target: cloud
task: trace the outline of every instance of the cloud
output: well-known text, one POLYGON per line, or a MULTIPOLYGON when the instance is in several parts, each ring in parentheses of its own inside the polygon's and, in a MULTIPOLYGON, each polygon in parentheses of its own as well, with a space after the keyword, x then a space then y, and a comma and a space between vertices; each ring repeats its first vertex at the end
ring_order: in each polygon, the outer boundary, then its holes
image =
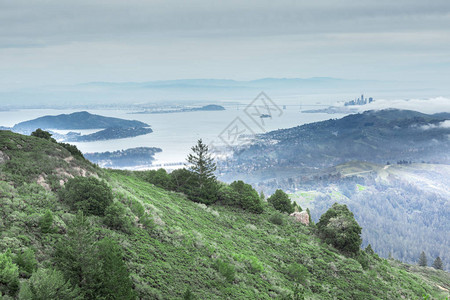
MULTIPOLYGON (((421 99, 399 99, 393 100, 377 99, 373 102, 364 106, 360 106, 357 108, 361 111, 385 109, 389 108, 393 108, 418 111, 429 114, 443 112, 450 112, 450 99, 442 97, 435 97, 437 98, 421 99)), ((450 123, 446 123, 442 126, 446 126, 450 123)))
POLYGON ((437 124, 429 124, 420 126, 420 129, 424 130, 437 129, 450 129, 450 120, 446 120, 437 124))

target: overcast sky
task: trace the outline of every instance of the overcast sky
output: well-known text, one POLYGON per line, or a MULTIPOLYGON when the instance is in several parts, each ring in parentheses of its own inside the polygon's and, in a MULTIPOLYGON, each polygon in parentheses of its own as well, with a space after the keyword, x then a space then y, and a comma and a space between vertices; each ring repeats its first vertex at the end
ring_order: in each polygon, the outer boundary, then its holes
POLYGON ((144 81, 189 78, 222 78, 244 80, 268 77, 315 77, 324 76, 354 79, 398 80, 417 81, 425 87, 431 84, 446 84, 450 75, 450 1, 446 0, 308 1, 265 0, 245 1, 229 1, 107 0, 0 0, 0 86, 3 90, 42 85, 67 84, 95 81, 144 81))

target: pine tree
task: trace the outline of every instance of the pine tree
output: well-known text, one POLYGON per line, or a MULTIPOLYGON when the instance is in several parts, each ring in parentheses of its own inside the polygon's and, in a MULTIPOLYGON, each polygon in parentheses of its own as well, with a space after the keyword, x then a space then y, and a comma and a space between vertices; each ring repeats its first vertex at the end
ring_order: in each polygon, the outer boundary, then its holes
POLYGON ((418 264, 420 265, 418 266, 426 267, 428 265, 427 260, 427 259, 426 255, 424 251, 422 251, 422 253, 420 255, 418 264))
POLYGON ((189 169, 198 176, 199 183, 199 187, 202 188, 209 183, 216 180, 214 173, 217 168, 213 158, 209 152, 208 146, 203 143, 201 138, 199 139, 197 144, 190 149, 194 152, 188 155, 187 160, 190 165, 189 169))
POLYGON ((201 138, 196 145, 192 147, 193 153, 188 155, 187 160, 190 165, 189 170, 190 175, 188 179, 189 184, 183 188, 186 191, 189 198, 194 201, 198 201, 207 204, 214 203, 217 199, 217 181, 214 173, 216 169, 216 165, 210 153, 207 145, 203 144, 201 138))
POLYGON ((443 263, 440 257, 439 256, 437 257, 436 258, 433 263, 433 267, 436 269, 441 270, 443 270, 443 263))
POLYGON ((313 225, 313 220, 312 222, 311 214, 309 208, 307 208, 306 211, 308 214, 309 220, 309 224, 312 225, 313 225))

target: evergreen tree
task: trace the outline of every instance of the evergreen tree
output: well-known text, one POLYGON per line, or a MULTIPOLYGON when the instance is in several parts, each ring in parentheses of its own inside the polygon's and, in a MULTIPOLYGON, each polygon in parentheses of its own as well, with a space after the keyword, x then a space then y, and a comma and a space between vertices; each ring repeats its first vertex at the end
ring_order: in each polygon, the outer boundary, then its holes
POLYGON ((367 244, 369 245, 365 248, 365 252, 370 255, 374 255, 375 253, 371 246, 371 244, 367 244))
POLYGON ((320 219, 317 225, 321 237, 325 242, 333 245, 337 249, 350 254, 357 254, 360 248, 362 241, 361 236, 361 228, 354 218, 353 213, 348 209, 346 205, 341 205, 335 202, 332 207, 320 217, 320 219))
POLYGON ((52 138, 52 134, 39 128, 38 129, 31 133, 31 137, 32 136, 48 140, 54 142, 56 142, 56 140, 52 138))
POLYGON ((188 186, 188 196, 190 199, 208 204, 214 203, 217 199, 217 182, 214 173, 216 169, 216 165, 210 153, 207 145, 203 144, 202 140, 200 139, 197 144, 191 148, 193 152, 187 156, 187 162, 189 163, 190 179, 187 180, 194 183, 188 186))
POLYGON ((433 263, 433 267, 436 269, 441 270, 443 270, 443 263, 440 257, 439 256, 437 257, 436 258, 433 263))
POLYGON ((279 189, 277 190, 276 190, 274 194, 270 196, 267 200, 274 208, 282 212, 286 212, 290 214, 294 212, 294 207, 288 195, 283 191, 279 189))
POLYGON ((202 139, 199 139, 197 144, 190 149, 194 152, 189 154, 187 158, 188 163, 190 164, 189 169, 198 176, 199 187, 202 188, 212 182, 215 182, 216 178, 214 174, 216 170, 216 165, 210 153, 207 145, 203 144, 202 139))
POLYGON ((117 243, 109 238, 103 238, 98 244, 98 256, 101 263, 101 270, 99 275, 101 283, 101 287, 97 295, 100 295, 106 299, 135 299, 135 295, 132 287, 132 283, 130 279, 129 273, 123 260, 122 250, 117 243))
POLYGON ((76 177, 69 180, 66 184, 60 195, 62 200, 71 206, 72 210, 80 210, 87 214, 91 214, 99 216, 104 216, 106 208, 113 203, 113 195, 110 187, 105 182, 93 177, 76 177))
POLYGON ((34 273, 29 280, 20 285, 19 300, 57 300, 61 299, 68 300, 70 299, 79 300, 83 299, 80 289, 77 287, 73 287, 69 281, 65 280, 62 273, 56 270, 50 269, 40 269, 34 273))
POLYGON ((45 214, 42 216, 39 222, 39 225, 41 229, 41 232, 45 234, 54 232, 53 231, 53 226, 52 228, 53 222, 53 215, 51 211, 50 210, 46 210, 45 214))
POLYGON ((427 259, 426 255, 424 251, 422 251, 422 253, 420 255, 418 264, 420 264, 418 265, 424 267, 428 265, 427 260, 427 259))
POLYGON ((19 268, 19 272, 22 277, 30 277, 37 267, 37 261, 35 257, 35 254, 33 250, 29 248, 26 249, 18 253, 15 259, 15 263, 17 264, 19 268))

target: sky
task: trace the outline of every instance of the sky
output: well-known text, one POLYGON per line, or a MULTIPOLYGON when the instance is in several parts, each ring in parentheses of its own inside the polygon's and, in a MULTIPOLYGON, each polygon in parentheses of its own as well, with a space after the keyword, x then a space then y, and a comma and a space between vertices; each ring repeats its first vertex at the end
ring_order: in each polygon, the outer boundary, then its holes
POLYGON ((243 80, 271 77, 290 78, 329 77, 352 79, 409 81, 423 88, 434 86, 448 86, 450 75, 450 0, 345 1, 323 0, 318 1, 286 0, 213 1, 209 0, 180 1, 164 0, 64 0, 0 0, 0 91, 6 91, 41 86, 74 84, 97 81, 125 82, 199 78, 221 78, 243 80))

